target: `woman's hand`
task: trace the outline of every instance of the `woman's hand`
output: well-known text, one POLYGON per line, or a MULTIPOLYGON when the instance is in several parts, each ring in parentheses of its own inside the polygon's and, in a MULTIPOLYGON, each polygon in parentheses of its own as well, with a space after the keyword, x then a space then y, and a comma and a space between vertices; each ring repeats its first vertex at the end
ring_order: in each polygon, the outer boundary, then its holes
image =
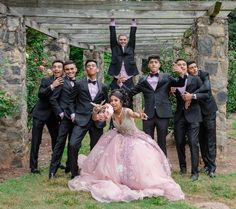
POLYGON ((143 109, 141 109, 140 111, 139 109, 140 118, 143 120, 147 120, 148 118, 149 117, 145 114, 143 109))

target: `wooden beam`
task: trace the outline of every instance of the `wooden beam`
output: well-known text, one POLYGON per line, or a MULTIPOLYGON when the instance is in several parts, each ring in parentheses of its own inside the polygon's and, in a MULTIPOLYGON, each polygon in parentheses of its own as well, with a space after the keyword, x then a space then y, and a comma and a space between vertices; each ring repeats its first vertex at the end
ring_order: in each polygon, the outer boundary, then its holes
POLYGON ((183 37, 188 38, 193 34, 193 32, 192 28, 189 28, 184 32, 183 37))
MULTIPOLYGON (((138 42, 140 40, 154 40, 159 38, 176 37, 182 37, 183 35, 183 33, 157 33, 155 34, 152 33, 148 34, 140 34, 136 36, 136 42, 138 42)), ((110 36, 107 34, 102 36, 98 34, 94 35, 95 34, 85 34, 83 35, 69 35, 68 37, 75 39, 82 40, 88 40, 88 42, 93 41, 110 41, 110 36)))
POLYGON ((93 45, 92 44, 82 43, 75 39, 69 39, 69 45, 74 46, 80 48, 92 50, 94 50, 98 49, 104 51, 108 49, 109 47, 110 46, 106 47, 93 45))
MULTIPOLYGON (((26 17, 30 18, 39 23, 58 24, 94 24, 94 25, 98 24, 102 24, 109 25, 110 19, 106 18, 78 18, 72 17, 74 18, 68 17, 49 17, 45 16, 41 17, 35 16, 28 16, 26 17)), ((177 25, 179 24, 184 25, 188 25, 192 24, 192 19, 183 18, 175 19, 159 19, 154 17, 149 19, 148 18, 144 19, 141 18, 136 20, 138 25, 143 25, 143 24, 147 25, 151 25, 155 24, 160 25, 177 25)), ((128 27, 131 23, 131 20, 123 19, 116 19, 116 23, 118 26, 121 25, 128 25, 128 27)))
MULTIPOLYGON (((79 30, 84 29, 94 30, 103 29, 108 30, 109 28, 107 24, 106 25, 102 24, 98 25, 88 24, 41 24, 42 26, 47 27, 53 29, 81 29, 79 30)), ((138 28, 143 29, 141 30, 148 29, 146 30, 159 29, 185 29, 189 28, 189 25, 157 25, 155 24, 151 25, 147 25, 143 24, 145 25, 138 25, 138 28)), ((128 27, 123 25, 119 25, 115 28, 117 28, 117 30, 130 30, 130 29, 129 25, 128 27)))
MULTIPOLYGON (((141 47, 146 46, 153 46, 163 44, 173 44, 177 39, 178 41, 179 37, 176 38, 166 39, 163 38, 163 39, 148 41, 141 41, 136 43, 136 47, 143 46, 141 47)), ((96 46, 102 46, 110 48, 108 47, 110 47, 109 42, 105 42, 101 43, 95 42, 97 43, 92 43, 96 46)))
POLYGON ((217 16, 215 15, 218 15, 220 11, 222 4, 223 3, 218 1, 214 3, 215 4, 211 6, 208 10, 206 14, 208 15, 206 16, 209 16, 213 18, 217 16))
MULTIPOLYGON (((101 30, 99 29, 95 30, 83 29, 82 30, 78 29, 69 29, 71 30, 65 29, 56 29, 57 32, 62 34, 81 35, 87 35, 92 33, 92 35, 101 34, 99 35, 109 34, 109 28, 101 30)), ((152 34, 161 33, 159 34, 168 33, 184 33, 186 29, 177 29, 179 28, 173 29, 164 29, 166 30, 161 29, 157 29, 143 30, 140 28, 138 28, 137 31, 136 35, 152 34)), ((117 32, 116 30, 117 34, 120 34, 125 32, 123 31, 118 29, 117 32)), ((128 31, 127 32, 128 34, 128 31)))
POLYGON ((45 27, 41 25, 36 22, 31 20, 32 19, 26 18, 25 17, 25 22, 26 26, 27 26, 34 29, 39 31, 49 36, 54 38, 58 38, 58 33, 55 31, 47 27, 45 27))
MULTIPOLYGON (((8 6, 29 7, 52 7, 52 8, 56 6, 61 8, 70 9, 94 9, 113 10, 117 10, 131 8, 134 10, 149 11, 151 7, 153 10, 172 11, 177 11, 200 10, 207 10, 211 6, 212 2, 208 1, 177 1, 179 2, 173 1, 144 1, 146 2, 140 1, 110 1, 98 0, 94 1, 88 0, 89 1, 72 0, 68 1, 68 0, 26 0, 22 1, 16 0, 3 0, 8 6)), ((224 1, 225 7, 230 10, 232 9, 232 4, 229 4, 234 1, 224 1)))
POLYGON ((133 10, 127 8, 123 10, 116 10, 118 11, 110 10, 100 10, 96 9, 92 10, 72 9, 50 8, 30 8, 18 7, 14 7, 14 9, 18 11, 20 13, 25 15, 26 16, 36 16, 41 17, 45 16, 50 17, 56 17, 87 18, 110 18, 115 17, 113 18, 128 19, 137 18, 149 19, 155 17, 161 19, 163 18, 168 19, 191 18, 195 18, 204 15, 205 11, 155 11, 141 11, 143 12, 133 10))

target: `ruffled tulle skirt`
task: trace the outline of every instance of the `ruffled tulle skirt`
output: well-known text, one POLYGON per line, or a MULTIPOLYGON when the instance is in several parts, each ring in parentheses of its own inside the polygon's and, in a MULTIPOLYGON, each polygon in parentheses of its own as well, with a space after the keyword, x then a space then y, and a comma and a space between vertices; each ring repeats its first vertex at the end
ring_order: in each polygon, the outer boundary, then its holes
POLYGON ((152 197, 163 196, 171 200, 179 200, 184 199, 184 194, 179 186, 171 177, 169 164, 164 154, 155 141, 143 132, 141 131, 137 131, 131 134, 125 134, 119 133, 115 128, 101 137, 96 145, 87 157, 83 155, 79 155, 78 164, 81 169, 80 175, 69 181, 68 185, 71 190, 86 191, 91 192, 92 197, 98 201, 103 202, 114 202, 123 201, 127 202, 133 200, 142 199, 145 197, 152 197))

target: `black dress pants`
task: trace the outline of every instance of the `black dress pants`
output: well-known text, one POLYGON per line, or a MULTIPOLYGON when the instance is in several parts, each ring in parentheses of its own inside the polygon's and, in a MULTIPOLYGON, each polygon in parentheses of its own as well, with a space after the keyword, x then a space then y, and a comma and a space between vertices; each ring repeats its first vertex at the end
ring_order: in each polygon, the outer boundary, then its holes
POLYGON ((214 113, 207 115, 203 115, 203 122, 200 123, 199 141, 201 154, 204 163, 204 167, 208 169, 209 172, 215 172, 216 168, 216 149, 217 151, 216 142, 216 113, 214 113))
POLYGON ((187 168, 186 159, 185 149, 186 141, 186 136, 188 137, 189 147, 190 145, 191 161, 191 172, 192 174, 196 174, 198 173, 199 155, 199 143, 198 139, 199 129, 199 123, 190 123, 186 120, 184 116, 183 116, 177 121, 175 121, 174 128, 174 134, 179 162, 180 170, 183 170, 187 168))
POLYGON ((103 133, 103 128, 97 128, 95 125, 94 121, 90 120, 88 124, 85 126, 81 126, 75 125, 72 132, 71 139, 69 143, 69 152, 70 166, 72 177, 74 177, 78 175, 78 168, 77 161, 78 155, 81 145, 82 141, 84 138, 87 132, 89 132, 90 140, 90 149, 91 151, 96 144, 103 133))
MULTIPOLYGON (((64 150, 67 138, 68 136, 68 143, 69 143, 74 125, 71 120, 64 117, 60 124, 59 129, 58 136, 55 147, 54 147, 51 160, 49 171, 49 174, 53 173, 54 174, 56 173, 58 168, 59 168, 62 157, 64 150)), ((67 161, 66 166, 67 168, 71 167, 69 165, 69 151, 67 151, 67 161)))
POLYGON ((33 117, 32 137, 31 143, 30 160, 30 167, 31 171, 38 168, 38 155, 39 149, 42 139, 43 130, 45 123, 47 127, 51 138, 51 142, 52 150, 53 150, 56 143, 57 138, 58 134, 59 122, 55 116, 53 114, 48 120, 44 121, 40 120, 40 119, 33 117))
POLYGON ((145 133, 149 135, 154 139, 154 137, 155 127, 157 130, 157 142, 159 146, 165 154, 167 157, 166 142, 166 137, 168 133, 169 118, 159 118, 156 113, 155 113, 153 118, 151 118, 147 120, 143 120, 143 130, 145 133))

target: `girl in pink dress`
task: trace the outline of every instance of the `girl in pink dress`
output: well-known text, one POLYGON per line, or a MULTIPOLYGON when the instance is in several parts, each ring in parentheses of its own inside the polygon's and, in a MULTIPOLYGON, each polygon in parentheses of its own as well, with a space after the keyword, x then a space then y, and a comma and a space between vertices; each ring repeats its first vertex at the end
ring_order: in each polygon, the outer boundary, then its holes
MULTIPOLYGON (((126 102, 126 95, 120 90, 115 90, 111 92, 110 101, 113 111, 110 111, 111 107, 107 104, 99 109, 105 109, 105 113, 94 113, 93 120, 104 120, 110 113, 114 111, 112 117, 115 128, 107 132, 101 137, 96 145, 87 157, 83 155, 79 155, 78 164, 81 169, 80 175, 69 181, 68 185, 71 190, 84 191, 90 192, 93 198, 101 202, 115 202, 122 201, 126 202, 139 199, 146 197, 152 197, 163 196, 171 200, 180 200, 184 199, 184 194, 179 186, 172 178, 168 161, 164 154, 155 141, 148 135, 136 127, 133 118, 147 119, 147 115, 142 112, 138 113, 124 107, 126 102)), ((95 107, 96 112, 99 108, 95 107)))

